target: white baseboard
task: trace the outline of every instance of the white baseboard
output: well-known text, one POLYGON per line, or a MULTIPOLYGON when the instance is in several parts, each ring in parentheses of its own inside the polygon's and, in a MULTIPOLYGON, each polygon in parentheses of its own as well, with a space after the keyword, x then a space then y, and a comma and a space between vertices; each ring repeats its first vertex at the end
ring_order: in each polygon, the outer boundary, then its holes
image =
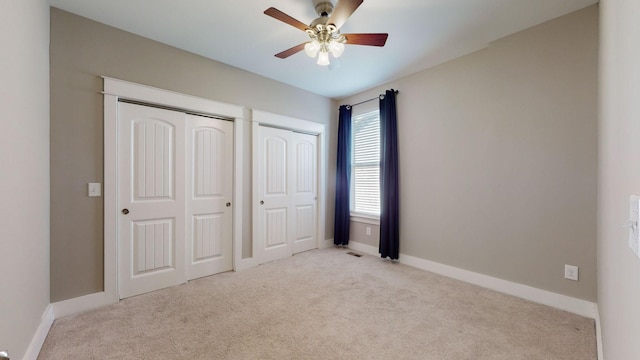
MULTIPOLYGON (((255 267, 259 265, 259 260, 256 256, 251 258, 241 259, 235 262, 234 267, 234 271, 240 271, 255 267)), ((320 249, 324 249, 329 248, 333 246, 333 238, 327 239, 319 241, 317 248, 320 249)))
POLYGON ((380 256, 379 249, 373 246, 365 244, 352 241, 350 241, 348 245, 349 248, 353 250, 362 252, 369 255, 376 256, 380 256))
MULTIPOLYGON (((544 290, 478 273, 407 255, 400 254, 399 258, 399 262, 422 270, 428 271, 510 295, 534 302, 539 303, 586 317, 596 319, 597 315, 597 304, 592 302, 544 290)), ((379 256, 378 248, 370 245, 354 242, 349 242, 349 248, 371 255, 379 256)))
POLYGON ((604 360, 603 343, 602 335, 601 322, 598 305, 595 308, 595 319, 596 335, 596 339, 598 356, 598 360, 604 360))
POLYGON ((242 259, 238 262, 237 263, 234 269, 235 272, 240 271, 248 269, 253 267, 258 266, 258 259, 255 257, 252 258, 242 259))
POLYGON ((325 249, 329 248, 333 246, 333 238, 329 238, 331 239, 326 239, 324 240, 319 242, 318 249, 325 249))
POLYGON ((36 360, 52 325, 54 320, 54 312, 52 304, 48 305, 43 314, 39 325, 22 360, 36 360))
POLYGON ((95 293, 57 302, 52 304, 56 320, 57 319, 66 316, 90 310, 107 305, 113 304, 118 302, 117 297, 109 295, 104 292, 95 293))

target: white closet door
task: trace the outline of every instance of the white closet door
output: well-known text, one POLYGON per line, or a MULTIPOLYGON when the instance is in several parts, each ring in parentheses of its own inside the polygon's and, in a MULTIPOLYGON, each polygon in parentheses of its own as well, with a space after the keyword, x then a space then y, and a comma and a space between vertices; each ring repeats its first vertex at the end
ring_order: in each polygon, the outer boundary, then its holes
POLYGON ((233 122, 192 115, 186 115, 188 156, 187 205, 187 275, 189 280, 222 272, 232 270, 232 221, 233 151, 233 122))
POLYGON ((289 130, 258 126, 258 144, 256 145, 257 183, 256 213, 254 237, 257 244, 258 258, 261 263, 283 258, 299 252, 315 249, 317 245, 317 171, 318 167, 317 136, 295 133, 289 130))
POLYGON ((124 298, 186 282, 185 269, 185 162, 184 113, 125 103, 118 103, 118 199, 120 210, 118 221, 119 297, 124 298))
POLYGON ((317 247, 317 174, 317 136, 298 133, 292 133, 292 140, 295 171, 295 178, 293 196, 293 210, 295 214, 295 235, 293 247, 293 252, 296 253, 313 249, 317 247))
POLYGON ((293 239, 295 228, 295 217, 292 208, 292 191, 295 178, 293 158, 291 154, 292 138, 292 131, 259 126, 258 142, 257 149, 258 159, 256 159, 258 168, 257 179, 258 184, 257 199, 257 221, 253 220, 256 227, 254 232, 258 250, 258 257, 260 264, 293 255, 293 239))

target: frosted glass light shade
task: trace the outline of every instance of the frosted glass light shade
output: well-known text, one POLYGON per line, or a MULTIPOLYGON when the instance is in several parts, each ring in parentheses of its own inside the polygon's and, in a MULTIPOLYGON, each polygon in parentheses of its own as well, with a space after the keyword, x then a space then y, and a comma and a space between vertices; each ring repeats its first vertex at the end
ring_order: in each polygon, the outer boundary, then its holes
POLYGON ((330 64, 328 52, 324 51, 320 51, 318 55, 318 59, 317 64, 322 66, 326 66, 330 64))
POLYGON ((306 43, 304 47, 305 52, 309 57, 314 58, 318 53, 321 47, 320 43, 316 40, 313 40, 313 41, 306 43))
POLYGON ((336 58, 340 57, 343 53, 345 47, 343 43, 332 40, 329 44, 328 48, 331 52, 334 57, 336 58))

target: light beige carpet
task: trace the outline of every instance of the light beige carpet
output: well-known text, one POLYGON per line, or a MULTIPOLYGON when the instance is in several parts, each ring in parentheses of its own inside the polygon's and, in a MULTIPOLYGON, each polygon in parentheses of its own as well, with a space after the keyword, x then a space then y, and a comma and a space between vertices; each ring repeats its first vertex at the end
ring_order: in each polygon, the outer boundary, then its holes
POLYGON ((589 319, 392 262, 369 256, 355 257, 348 255, 346 249, 333 248, 307 252, 237 273, 231 272, 196 280, 190 283, 123 300, 117 304, 56 320, 51 329, 38 359, 369 359, 509 359, 561 359, 596 360, 594 320, 589 319))

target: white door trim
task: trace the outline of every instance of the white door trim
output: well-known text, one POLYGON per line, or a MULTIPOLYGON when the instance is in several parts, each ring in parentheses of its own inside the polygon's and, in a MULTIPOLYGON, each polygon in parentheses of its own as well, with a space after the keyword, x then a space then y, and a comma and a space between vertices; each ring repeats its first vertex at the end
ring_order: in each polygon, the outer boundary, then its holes
MULTIPOLYGON (((118 302, 117 273, 117 181, 118 177, 117 168, 117 107, 119 99, 133 100, 151 104, 161 105, 198 113, 215 115, 233 119, 236 130, 241 127, 246 112, 243 107, 209 100, 121 80, 103 76, 104 84, 104 193, 104 291, 96 294, 91 294, 91 304, 77 304, 84 310, 118 302)), ((242 248, 242 226, 238 224, 242 216, 242 202, 241 187, 237 186, 234 189, 234 223, 233 227, 234 269, 240 266, 241 260, 241 251, 236 251, 242 248)), ((234 183, 242 184, 242 148, 243 144, 242 131, 236 131, 234 135, 234 150, 235 175, 234 183)))
MULTIPOLYGON (((318 191, 317 218, 318 222, 316 238, 318 248, 324 248, 328 245, 325 239, 326 183, 327 139, 325 125, 318 123, 277 114, 262 111, 254 110, 252 118, 253 148, 253 159, 258 159, 257 149, 259 141, 258 136, 258 130, 260 125, 270 126, 318 136, 318 183, 317 181, 318 191)), ((256 180, 252 186, 253 192, 253 220, 257 219, 258 195, 258 186, 256 180)), ((255 233, 257 229, 253 226, 253 253, 254 259, 260 251, 255 240, 257 237, 255 233)), ((254 161, 253 173, 257 175, 257 169, 254 161)))

